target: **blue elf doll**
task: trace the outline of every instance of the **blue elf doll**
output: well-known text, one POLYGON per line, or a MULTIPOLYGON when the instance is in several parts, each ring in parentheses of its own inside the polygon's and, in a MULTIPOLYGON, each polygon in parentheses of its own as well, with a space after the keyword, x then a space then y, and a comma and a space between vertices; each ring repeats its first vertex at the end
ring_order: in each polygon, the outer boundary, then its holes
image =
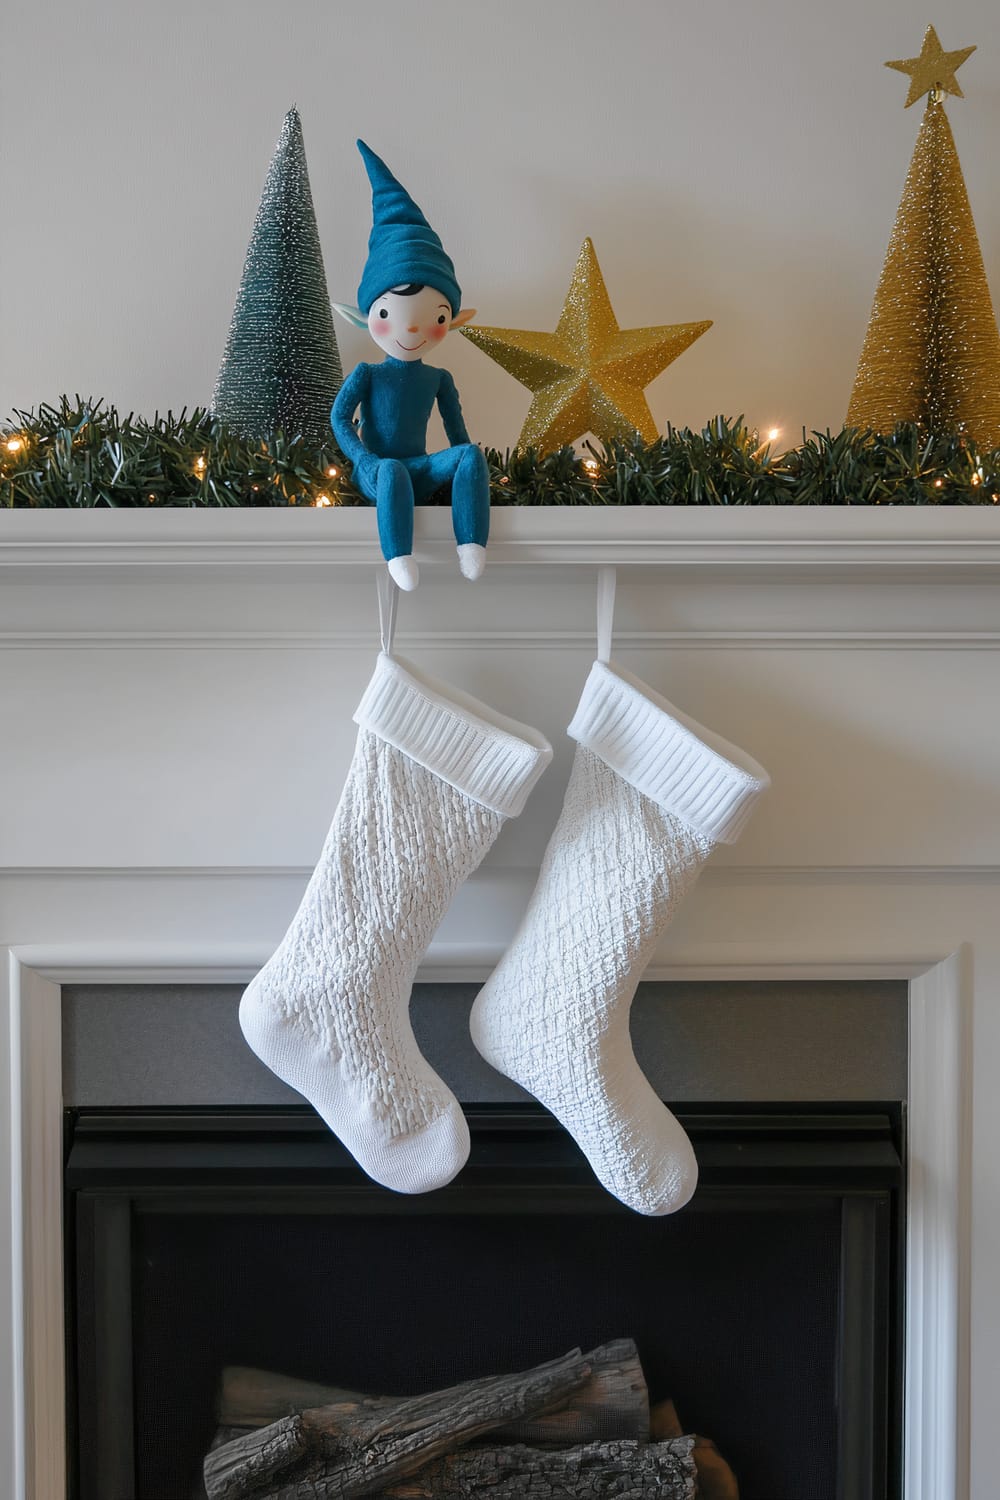
POLYGON ((331 425, 342 451, 352 462, 354 484, 376 506, 380 543, 391 576, 402 590, 412 590, 418 584, 418 568, 413 556, 413 508, 450 480, 454 532, 462 574, 472 580, 483 573, 489 525, 489 474, 483 452, 469 440, 452 374, 423 363, 423 355, 476 315, 474 309, 460 310, 461 296, 452 261, 425 217, 382 160, 359 139, 358 144, 372 187, 373 217, 368 256, 358 292, 358 309, 335 303, 338 312, 360 328, 365 326, 387 357, 379 364, 359 363, 344 382, 332 408, 331 425), (450 448, 429 455, 426 450, 427 422, 437 401, 450 448), (361 410, 360 431, 353 424, 358 406, 361 410))

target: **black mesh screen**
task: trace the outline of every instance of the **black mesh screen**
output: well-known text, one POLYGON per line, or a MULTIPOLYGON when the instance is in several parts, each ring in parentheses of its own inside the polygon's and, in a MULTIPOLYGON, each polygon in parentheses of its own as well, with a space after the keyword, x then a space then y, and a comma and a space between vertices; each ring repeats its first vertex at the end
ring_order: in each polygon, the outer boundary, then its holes
POLYGON ((182 1213, 137 1214, 133 1242, 134 1385, 138 1500, 187 1500, 195 1493, 200 1462, 214 1429, 213 1401, 220 1370, 225 1364, 244 1364, 373 1392, 405 1395, 479 1375, 526 1366, 621 1335, 637 1338, 653 1399, 673 1396, 685 1428, 711 1437, 738 1473, 742 1500, 836 1500, 837 1436, 836 1379, 842 1207, 836 1199, 756 1193, 748 1206, 702 1194, 678 1217, 654 1221, 619 1213, 346 1215, 182 1213))

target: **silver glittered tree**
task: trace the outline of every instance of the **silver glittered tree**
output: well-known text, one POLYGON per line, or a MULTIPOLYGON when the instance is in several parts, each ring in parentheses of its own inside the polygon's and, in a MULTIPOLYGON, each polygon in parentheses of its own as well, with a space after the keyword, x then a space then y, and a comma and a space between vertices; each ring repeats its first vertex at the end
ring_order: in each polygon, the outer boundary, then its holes
POLYGON ((287 113, 262 193, 213 400, 214 412, 244 438, 259 439, 278 428, 321 445, 330 440, 329 412, 343 378, 308 175, 301 123, 296 107, 287 113))

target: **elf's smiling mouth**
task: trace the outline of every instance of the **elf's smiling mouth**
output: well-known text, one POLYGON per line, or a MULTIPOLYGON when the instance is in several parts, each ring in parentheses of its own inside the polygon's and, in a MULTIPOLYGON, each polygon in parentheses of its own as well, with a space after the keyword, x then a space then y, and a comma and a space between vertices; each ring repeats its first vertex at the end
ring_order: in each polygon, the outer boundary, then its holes
POLYGON ((426 338, 414 346, 408 346, 396 340, 398 346, 408 352, 413 352, 427 343, 426 338))

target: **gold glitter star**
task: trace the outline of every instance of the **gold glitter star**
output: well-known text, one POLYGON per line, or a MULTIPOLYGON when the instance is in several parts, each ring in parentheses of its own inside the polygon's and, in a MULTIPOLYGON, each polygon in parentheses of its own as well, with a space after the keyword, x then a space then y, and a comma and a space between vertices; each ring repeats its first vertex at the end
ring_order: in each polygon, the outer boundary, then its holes
POLYGON ((602 442, 631 441, 637 433, 649 444, 659 435, 643 392, 645 386, 711 326, 711 321, 622 330, 616 321, 592 241, 585 239, 555 333, 484 327, 462 328, 461 333, 532 391, 534 397, 517 445, 521 451, 531 446, 542 452, 555 451, 590 431, 602 442))
POLYGON ((928 25, 920 55, 915 58, 885 62, 885 66, 910 75, 911 81, 904 107, 909 107, 925 94, 935 89, 961 97, 965 96, 954 75, 957 70, 977 48, 973 46, 947 52, 942 49, 934 27, 928 25))

